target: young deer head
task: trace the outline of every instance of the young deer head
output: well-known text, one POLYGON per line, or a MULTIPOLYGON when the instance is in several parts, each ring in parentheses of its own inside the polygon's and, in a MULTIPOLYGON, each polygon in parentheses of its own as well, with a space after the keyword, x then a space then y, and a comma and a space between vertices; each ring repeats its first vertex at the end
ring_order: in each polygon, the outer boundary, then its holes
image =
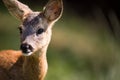
POLYGON ((39 12, 35 12, 30 9, 29 7, 22 3, 17 0, 3 0, 3 1, 11 14, 15 16, 20 20, 22 21, 22 23, 19 28, 20 32, 21 40, 21 44, 20 48, 22 51, 23 55, 28 56, 35 53, 35 52, 40 51, 44 48, 45 49, 46 49, 50 41, 51 37, 51 30, 52 26, 60 17, 62 13, 63 9, 63 5, 62 0, 49 0, 49 1, 45 7, 44 7, 43 11, 39 12))

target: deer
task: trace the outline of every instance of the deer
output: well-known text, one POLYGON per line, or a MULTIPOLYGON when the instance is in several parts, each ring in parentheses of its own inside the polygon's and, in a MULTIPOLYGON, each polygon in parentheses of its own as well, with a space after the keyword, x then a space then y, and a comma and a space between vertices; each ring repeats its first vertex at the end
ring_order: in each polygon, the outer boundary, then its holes
POLYGON ((46 52, 47 54, 47 49, 51 39, 52 33, 52 27, 56 21, 58 21, 62 15, 63 11, 63 4, 62 0, 49 0, 48 2, 45 6, 42 11, 34 11, 30 9, 27 5, 17 0, 3 0, 3 2, 8 9, 9 12, 19 20, 21 21, 21 23, 19 27, 20 33, 20 50, 4 50, 0 51, 0 80, 44 80, 47 73, 48 66, 47 61, 46 52))

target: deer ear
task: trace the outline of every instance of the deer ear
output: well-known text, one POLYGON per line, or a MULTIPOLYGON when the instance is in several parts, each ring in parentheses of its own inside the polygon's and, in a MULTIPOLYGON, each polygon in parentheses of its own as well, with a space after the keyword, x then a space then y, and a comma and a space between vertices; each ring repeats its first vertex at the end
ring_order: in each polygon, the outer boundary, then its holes
POLYGON ((10 13, 16 17, 21 20, 23 20, 28 13, 32 12, 32 10, 26 5, 22 3, 17 0, 3 0, 4 3, 8 9, 10 13))
POLYGON ((44 9, 44 14, 47 19, 51 21, 57 20, 61 17, 63 10, 63 4, 62 0, 50 0, 47 4, 44 9))

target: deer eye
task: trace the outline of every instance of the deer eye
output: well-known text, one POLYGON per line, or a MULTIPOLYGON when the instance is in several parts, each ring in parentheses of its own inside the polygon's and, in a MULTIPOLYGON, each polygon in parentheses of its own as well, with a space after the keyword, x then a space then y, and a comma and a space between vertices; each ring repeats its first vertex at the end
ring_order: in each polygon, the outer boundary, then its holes
POLYGON ((20 34, 22 34, 22 28, 20 27, 18 27, 20 34))
POLYGON ((39 29, 38 30, 36 33, 38 35, 43 33, 44 31, 45 30, 41 28, 39 29))

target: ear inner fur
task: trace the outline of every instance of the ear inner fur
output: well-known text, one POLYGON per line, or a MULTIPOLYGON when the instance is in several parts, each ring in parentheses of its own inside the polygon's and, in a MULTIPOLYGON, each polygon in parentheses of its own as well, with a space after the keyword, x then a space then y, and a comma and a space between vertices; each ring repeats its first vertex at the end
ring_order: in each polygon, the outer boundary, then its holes
POLYGON ((10 13, 18 19, 23 20, 26 16, 28 13, 32 12, 32 10, 26 5, 22 3, 17 0, 3 0, 3 1, 5 5, 8 9, 10 13))
POLYGON ((63 5, 62 0, 50 0, 44 8, 44 10, 43 8, 44 14, 48 20, 49 19, 51 21, 56 21, 60 18, 63 11, 63 5))

